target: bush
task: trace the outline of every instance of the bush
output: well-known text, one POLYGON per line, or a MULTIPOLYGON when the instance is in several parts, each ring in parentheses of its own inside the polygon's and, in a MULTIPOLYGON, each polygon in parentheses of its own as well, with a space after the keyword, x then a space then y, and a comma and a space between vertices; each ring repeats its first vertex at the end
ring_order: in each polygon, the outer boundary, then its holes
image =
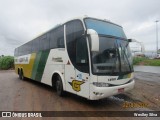
POLYGON ((144 65, 155 66, 160 66, 160 60, 158 59, 151 59, 153 60, 147 59, 149 60, 146 60, 144 65))
POLYGON ((160 60, 158 59, 150 59, 143 57, 134 57, 133 62, 134 65, 139 65, 152 66, 160 66, 160 60))
POLYGON ((148 58, 142 57, 134 57, 133 60, 133 65, 137 65, 141 62, 147 59, 148 58))
POLYGON ((5 57, 1 57, 0 60, 0 69, 5 70, 12 68, 14 68, 14 57, 10 56, 3 56, 5 57))

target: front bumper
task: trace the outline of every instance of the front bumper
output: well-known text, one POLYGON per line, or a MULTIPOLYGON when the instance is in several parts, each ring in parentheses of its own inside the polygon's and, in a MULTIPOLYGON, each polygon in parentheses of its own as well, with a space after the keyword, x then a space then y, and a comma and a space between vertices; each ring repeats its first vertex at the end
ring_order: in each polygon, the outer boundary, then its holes
POLYGON ((105 98, 113 95, 119 94, 122 93, 117 90, 122 89, 124 89, 123 93, 124 92, 128 91, 134 88, 135 82, 133 79, 131 82, 123 85, 111 87, 97 87, 92 84, 90 84, 90 98, 88 99, 92 100, 96 100, 105 98))

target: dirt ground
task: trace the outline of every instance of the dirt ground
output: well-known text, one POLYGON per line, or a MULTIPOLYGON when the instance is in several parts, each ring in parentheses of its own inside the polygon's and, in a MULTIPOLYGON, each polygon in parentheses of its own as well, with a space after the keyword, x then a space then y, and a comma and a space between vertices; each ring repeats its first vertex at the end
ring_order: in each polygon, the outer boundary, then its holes
MULTIPOLYGON (((59 97, 56 93, 51 87, 28 79, 23 81, 18 79, 18 75, 16 75, 12 69, 8 71, 0 71, 0 111, 124 111, 151 110, 155 110, 160 111, 160 74, 156 74, 146 73, 135 72, 135 82, 136 80, 135 88, 129 92, 107 98, 102 100, 96 101, 90 101, 85 99, 69 93, 64 97, 59 97)), ((128 118, 122 117, 124 118, 114 117, 115 118, 107 117, 88 117, 90 118, 84 117, 78 117, 78 119, 90 119, 99 120, 103 119, 108 120, 106 119, 115 120, 128 120, 128 118)), ((57 117, 53 119, 64 120, 62 119, 74 120, 76 117, 57 117)), ((160 118, 146 118, 149 120, 157 120, 160 118)), ((48 119, 52 119, 50 118, 34 118, 39 120, 48 119)), ((28 120, 31 118, 19 118, 19 120, 28 120)), ((142 120, 146 119, 145 117, 137 118, 136 119, 142 120)), ((134 120, 135 118, 129 118, 130 120, 134 120)), ((9 120, 14 120, 12 118, 9 120)), ((6 120, 5 118, 2 119, 6 120)))
POLYGON ((135 78, 136 82, 135 85, 135 89, 133 89, 133 90, 126 93, 125 94, 130 97, 130 98, 135 100, 144 102, 144 103, 148 104, 147 106, 148 108, 154 110, 158 110, 156 111, 160 110, 160 74, 148 73, 139 72, 135 72, 135 78))

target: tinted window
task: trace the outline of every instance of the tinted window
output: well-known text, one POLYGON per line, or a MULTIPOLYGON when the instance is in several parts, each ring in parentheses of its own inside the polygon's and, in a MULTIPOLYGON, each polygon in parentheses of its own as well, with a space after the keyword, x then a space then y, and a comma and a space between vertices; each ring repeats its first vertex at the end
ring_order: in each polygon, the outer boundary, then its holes
POLYGON ((15 56, 20 56, 28 54, 30 54, 32 49, 32 41, 29 42, 15 49, 15 56))
POLYGON ((64 28, 65 27, 61 26, 55 29, 50 32, 50 48, 64 48, 64 28))
POLYGON ((49 39, 47 35, 49 34, 46 34, 40 37, 40 50, 45 50, 49 49, 49 39))
POLYGON ((88 63, 88 51, 87 53, 88 49, 87 51, 87 45, 85 37, 83 37, 79 39, 76 41, 76 64, 82 65, 83 64, 88 63))
POLYGON ((32 52, 38 52, 39 50, 39 38, 36 38, 36 39, 31 42, 33 42, 32 45, 32 52))
POLYGON ((17 47, 14 51, 14 56, 18 56, 18 49, 17 47))
POLYGON ((29 43, 24 44, 22 49, 24 49, 22 51, 23 55, 29 54, 31 51, 31 42, 27 42, 29 43))
POLYGON ((23 46, 22 46, 19 48, 20 52, 20 53, 18 54, 23 55, 23 46))
POLYGON ((89 62, 88 55, 87 44, 86 39, 84 36, 79 39, 77 39, 76 44, 76 68, 82 72, 89 72, 89 62))
POLYGON ((21 48, 23 47, 19 47, 18 50, 20 56, 22 52, 22 50, 21 48))
POLYGON ((27 43, 27 54, 30 54, 32 49, 32 42, 31 41, 27 43))
POLYGON ((72 63, 76 68, 82 72, 89 72, 88 62, 88 58, 87 43, 85 37, 83 36, 84 32, 84 29, 82 24, 80 20, 73 20, 75 21, 68 22, 66 25, 66 35, 67 49, 69 57, 72 63))
POLYGON ((52 48, 64 48, 64 26, 61 26, 57 28, 48 33, 45 34, 27 43, 15 49, 15 53, 14 51, 15 56, 17 56, 29 54, 33 52, 37 52, 41 50, 46 50, 52 48))

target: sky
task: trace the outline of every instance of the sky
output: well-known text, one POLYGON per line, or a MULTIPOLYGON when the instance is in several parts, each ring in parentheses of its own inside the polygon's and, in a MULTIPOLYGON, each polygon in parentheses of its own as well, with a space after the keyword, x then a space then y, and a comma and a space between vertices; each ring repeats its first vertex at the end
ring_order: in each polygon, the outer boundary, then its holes
MULTIPOLYGON (((160 0, 0 0, 0 55, 14 55, 14 49, 19 46, 27 42, 41 34, 46 31, 52 28, 56 25, 65 22, 69 19, 85 15, 102 19, 106 19, 111 21, 122 26, 126 34, 127 38, 135 39, 143 43, 146 51, 151 50, 156 50, 156 26, 155 21, 160 19, 160 0)), ((159 49, 160 47, 160 22, 158 23, 159 33, 158 31, 159 39, 159 49)), ((138 43, 132 43, 131 47, 132 46, 138 43)))

